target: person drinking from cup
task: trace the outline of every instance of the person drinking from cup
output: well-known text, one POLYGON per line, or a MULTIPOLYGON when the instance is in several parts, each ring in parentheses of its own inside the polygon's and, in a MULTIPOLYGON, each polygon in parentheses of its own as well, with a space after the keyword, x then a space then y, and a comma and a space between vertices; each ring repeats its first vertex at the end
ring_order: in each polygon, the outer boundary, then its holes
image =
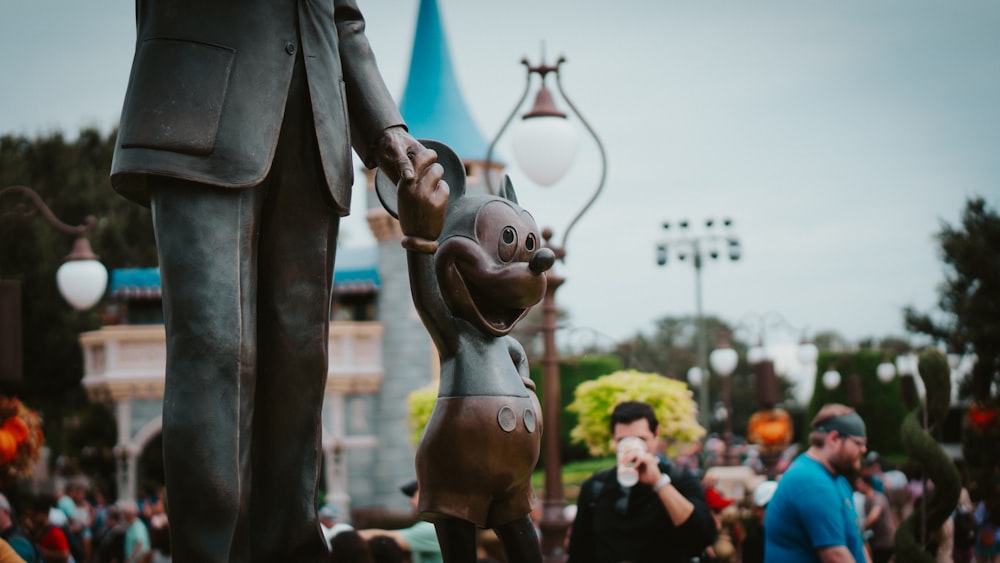
POLYGON ((568 563, 640 562, 687 562, 715 541, 717 531, 701 485, 694 475, 674 467, 671 461, 656 454, 660 440, 658 421, 652 407, 643 402, 627 401, 616 406, 611 416, 611 432, 618 448, 617 466, 594 473, 582 484, 568 549, 568 563))

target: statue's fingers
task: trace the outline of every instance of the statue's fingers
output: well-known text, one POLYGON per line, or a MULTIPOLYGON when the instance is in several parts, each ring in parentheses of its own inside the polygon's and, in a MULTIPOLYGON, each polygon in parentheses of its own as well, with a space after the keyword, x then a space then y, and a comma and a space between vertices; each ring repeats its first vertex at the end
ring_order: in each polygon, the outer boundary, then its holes
POLYGON ((428 167, 436 163, 437 157, 437 153, 431 149, 423 148, 415 153, 409 153, 407 162, 411 166, 417 179, 428 173, 428 167))

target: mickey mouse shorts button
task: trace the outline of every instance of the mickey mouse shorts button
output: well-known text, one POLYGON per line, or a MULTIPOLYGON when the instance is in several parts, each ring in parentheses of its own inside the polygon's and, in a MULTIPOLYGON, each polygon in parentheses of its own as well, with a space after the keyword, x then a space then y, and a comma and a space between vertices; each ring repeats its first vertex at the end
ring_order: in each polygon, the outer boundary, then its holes
POLYGON ((516 426, 516 415, 512 408, 508 406, 503 406, 499 411, 497 416, 498 418, 498 422, 502 430, 506 432, 512 432, 516 426))
POLYGON ((530 409, 526 409, 523 414, 523 418, 526 430, 530 433, 534 432, 536 425, 536 420, 534 412, 530 409))

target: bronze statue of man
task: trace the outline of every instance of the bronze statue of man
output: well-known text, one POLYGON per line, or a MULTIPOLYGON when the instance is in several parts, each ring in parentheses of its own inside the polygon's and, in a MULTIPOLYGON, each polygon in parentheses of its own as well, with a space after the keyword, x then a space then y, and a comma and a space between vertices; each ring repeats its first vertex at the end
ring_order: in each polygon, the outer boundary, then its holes
POLYGON ((351 146, 369 167, 379 166, 394 180, 413 178, 412 156, 427 150, 411 137, 378 71, 355 0, 138 0, 136 49, 112 166, 112 184, 125 197, 151 206, 159 258, 167 342, 166 386, 163 408, 164 458, 173 559, 185 562, 320 562, 329 559, 314 507, 320 466, 321 412, 326 377, 329 312, 339 217, 348 214, 353 178, 351 146))

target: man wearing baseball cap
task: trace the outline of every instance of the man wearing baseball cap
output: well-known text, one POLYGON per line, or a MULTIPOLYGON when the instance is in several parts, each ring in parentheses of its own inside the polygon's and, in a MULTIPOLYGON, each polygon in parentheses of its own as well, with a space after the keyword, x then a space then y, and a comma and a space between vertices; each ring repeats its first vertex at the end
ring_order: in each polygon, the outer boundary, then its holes
POLYGON ((855 475, 860 469, 861 458, 867 450, 866 424, 852 408, 840 404, 827 404, 813 418, 809 449, 793 461, 781 479, 767 509, 765 532, 765 561, 828 562, 866 562, 866 557, 862 539, 857 525, 851 484, 846 477, 855 475))

